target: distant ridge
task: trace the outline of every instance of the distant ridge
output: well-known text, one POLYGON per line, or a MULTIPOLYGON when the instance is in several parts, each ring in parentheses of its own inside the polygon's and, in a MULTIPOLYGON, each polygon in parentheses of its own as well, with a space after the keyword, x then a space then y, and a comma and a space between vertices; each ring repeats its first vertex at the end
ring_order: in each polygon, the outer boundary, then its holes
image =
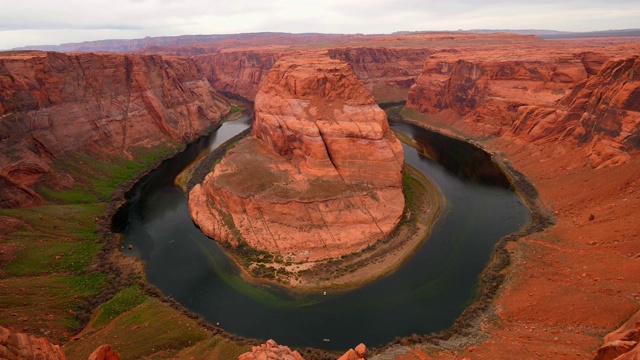
MULTIPOLYGON (((470 30, 462 30, 452 31, 450 32, 465 33, 487 34, 492 33, 510 33, 520 35, 535 35, 545 39, 576 38, 607 37, 634 36, 640 36, 640 29, 631 29, 609 30, 599 31, 581 32, 559 31, 555 30, 537 29, 472 29, 470 30)), ((441 31, 399 31, 392 34, 405 34, 420 33, 443 32, 441 31)))
POLYGON ((558 31, 553 30, 535 29, 509 30, 511 29, 500 30, 482 29, 474 29, 472 30, 466 30, 460 32, 479 33, 487 33, 504 32, 522 35, 535 35, 545 39, 576 38, 607 37, 634 36, 640 36, 640 29, 631 29, 609 30, 600 31, 580 32, 558 31))
MULTIPOLYGON (((37 45, 14 48, 10 50, 35 50, 65 52, 133 52, 152 47, 163 47, 202 44, 212 45, 240 41, 254 40, 261 41, 261 45, 280 45, 296 43, 302 40, 306 43, 329 41, 349 40, 380 37, 386 35, 382 34, 369 35, 357 34, 289 33, 278 32, 259 32, 255 33, 196 35, 167 36, 161 37, 147 37, 139 39, 113 39, 81 42, 77 43, 66 43, 58 45, 37 45)), ((519 30, 505 29, 474 29, 470 30, 444 31, 398 31, 390 35, 398 35, 428 33, 473 33, 482 34, 502 32, 520 35, 535 35, 545 39, 558 39, 604 37, 640 36, 640 29, 628 29, 582 32, 573 32, 537 29, 523 29, 519 30)))
POLYGON ((231 41, 256 40, 264 39, 269 45, 285 44, 303 40, 307 42, 361 38, 370 38, 377 35, 349 34, 296 33, 298 34, 279 32, 259 32, 255 33, 227 34, 197 35, 189 35, 154 37, 147 37, 139 39, 113 39, 81 42, 77 43, 66 43, 58 45, 34 45, 10 49, 13 50, 34 50, 64 52, 134 52, 145 48, 152 47, 180 46, 198 44, 212 44, 231 41))

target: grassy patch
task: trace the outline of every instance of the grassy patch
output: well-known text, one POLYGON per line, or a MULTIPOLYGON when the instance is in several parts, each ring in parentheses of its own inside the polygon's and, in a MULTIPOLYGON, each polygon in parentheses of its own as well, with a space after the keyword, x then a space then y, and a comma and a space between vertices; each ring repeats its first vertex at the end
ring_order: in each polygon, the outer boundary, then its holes
POLYGON ((180 351, 174 358, 179 360, 200 359, 206 359, 233 360, 237 359, 242 354, 251 350, 251 346, 247 345, 243 345, 224 339, 219 336, 215 336, 199 342, 195 345, 180 351))
POLYGON ((134 308, 144 302, 147 297, 138 286, 132 286, 122 290, 109 301, 102 305, 95 320, 93 321, 92 326, 97 327, 105 325, 118 316, 134 308))
POLYGON ((89 266, 103 245, 97 241, 94 220, 106 207, 102 204, 88 204, 84 205, 67 205, 47 206, 25 209, 0 209, 0 215, 10 216, 21 220, 26 224, 18 230, 5 235, 7 243, 15 246, 15 258, 3 267, 3 276, 31 276, 54 272, 79 273, 89 266))
POLYGON ((137 174, 144 170, 151 164, 158 161, 174 151, 177 145, 161 145, 149 148, 137 148, 132 151, 133 160, 118 156, 103 155, 99 156, 76 152, 67 153, 64 157, 54 162, 53 167, 60 172, 70 174, 77 183, 74 187, 61 191, 45 187, 39 188, 39 193, 48 200, 59 204, 90 203, 109 200, 117 187, 133 178, 137 174))
MULTIPOLYGON (((93 324, 81 333, 79 341, 73 341, 64 345, 64 351, 70 359, 86 359, 94 349, 103 344, 108 343, 125 359, 158 358, 153 354, 166 352, 172 350, 176 351, 191 346, 208 337, 207 333, 199 327, 197 323, 183 315, 176 310, 154 298, 146 297, 142 303, 127 311, 105 325, 98 327, 93 324)), ((121 295, 121 300, 129 296, 121 295)))
POLYGON ((13 327, 29 333, 46 336, 55 341, 60 342, 68 338, 77 325, 73 313, 86 298, 100 292, 106 285, 106 275, 99 273, 93 273, 84 275, 53 275, 26 277, 17 277, 0 279, 0 325, 13 327))
POLYGON ((53 203, 68 204, 85 204, 98 202, 98 197, 91 193, 89 193, 85 187, 78 185, 74 185, 72 188, 61 191, 48 188, 44 186, 38 188, 37 192, 48 201, 53 203))
MULTIPOLYGON (((45 336, 56 342, 65 342, 80 325, 75 314, 88 299, 98 295, 107 287, 107 274, 98 272, 87 273, 105 243, 98 242, 98 235, 95 230, 97 218, 106 212, 107 203, 116 189, 152 164, 173 151, 175 147, 171 145, 134 149, 131 154, 133 159, 114 156, 101 156, 76 153, 69 153, 52 164, 56 172, 71 174, 77 185, 63 191, 44 186, 37 191, 53 204, 25 209, 0 209, 0 215, 16 219, 21 226, 4 235, 3 245, 12 252, 0 269, 0 325, 9 326, 34 335, 45 336)), ((106 316, 114 313, 116 309, 109 309, 106 316)), ((130 298, 116 299, 126 303, 130 298)))
POLYGON ((242 112, 245 108, 244 106, 235 104, 233 105, 231 105, 229 113, 229 115, 236 113, 242 112))

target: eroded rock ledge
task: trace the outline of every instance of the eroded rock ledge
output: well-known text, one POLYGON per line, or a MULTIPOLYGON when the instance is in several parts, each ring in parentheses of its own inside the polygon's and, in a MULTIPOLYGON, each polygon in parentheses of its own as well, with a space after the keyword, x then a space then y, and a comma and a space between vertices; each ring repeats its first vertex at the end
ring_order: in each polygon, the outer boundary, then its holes
POLYGON ((318 53, 300 53, 283 57, 272 68, 255 99, 255 119, 253 135, 235 145, 200 185, 195 186, 189 195, 189 206, 193 219, 208 236, 235 246, 245 246, 282 256, 284 261, 297 262, 329 259, 360 251, 386 236, 395 229, 403 213, 402 174, 404 155, 401 145, 389 128, 386 116, 347 64, 318 53))

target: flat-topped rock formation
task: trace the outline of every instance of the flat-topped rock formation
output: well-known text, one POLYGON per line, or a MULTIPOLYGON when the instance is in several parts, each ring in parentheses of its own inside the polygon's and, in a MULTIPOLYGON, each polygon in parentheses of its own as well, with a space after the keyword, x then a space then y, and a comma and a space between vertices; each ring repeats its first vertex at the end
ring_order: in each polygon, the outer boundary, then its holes
POLYGON ((395 229, 403 213, 402 173, 404 158, 402 147, 389 128, 385 113, 378 106, 347 64, 317 53, 301 53, 282 58, 272 68, 256 97, 253 135, 235 145, 200 185, 195 186, 188 197, 192 218, 209 237, 236 246, 245 243, 252 248, 280 255, 288 261, 312 261, 333 258, 360 251, 386 236, 395 229))

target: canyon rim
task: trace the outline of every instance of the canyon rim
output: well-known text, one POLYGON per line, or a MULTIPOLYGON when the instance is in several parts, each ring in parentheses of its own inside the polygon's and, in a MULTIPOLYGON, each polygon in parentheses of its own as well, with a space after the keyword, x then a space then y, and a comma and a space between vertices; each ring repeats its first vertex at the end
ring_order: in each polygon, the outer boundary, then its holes
MULTIPOLYGON (((377 101, 408 100, 403 115, 417 124, 477 143, 528 177, 537 189, 538 201, 556 217, 556 226, 508 244, 511 263, 503 272, 504 283, 489 307, 470 330, 437 342, 407 339, 373 353, 390 358, 511 358, 516 354, 526 358, 594 358, 606 335, 624 324, 624 336, 606 337, 607 343, 627 338, 635 323, 624 323, 639 310, 638 277, 640 271, 637 211, 640 201, 638 142, 638 60, 640 40, 634 37, 561 40, 503 34, 436 33, 432 34, 399 34, 369 38, 344 38, 334 43, 308 45, 315 50, 323 46, 332 58, 346 61, 377 101)), ((0 175, 2 274, 0 291, 2 327, 42 337, 61 345, 69 358, 86 358, 107 339, 124 358, 235 358, 251 349, 246 343, 211 326, 202 327, 162 295, 145 286, 141 272, 126 273, 139 280, 124 283, 106 274, 130 260, 118 253, 108 240, 94 233, 116 186, 99 182, 139 160, 138 172, 144 171, 153 161, 142 161, 142 149, 162 149, 160 159, 218 122, 229 110, 229 102, 217 91, 232 91, 258 103, 266 99, 256 91, 278 59, 305 46, 240 40, 224 45, 176 45, 140 51, 147 54, 105 54, 38 52, 5 52, 0 59, 0 175), (147 349, 142 339, 153 339, 147 349)), ((257 132, 250 141, 260 151, 274 155, 281 139, 273 135, 259 141, 257 132)), ((304 163, 304 172, 322 177, 330 162, 304 163)), ((632 340, 623 340, 631 355, 639 350, 632 340)), ((323 357, 302 351, 304 358, 323 357)), ((277 105, 281 99, 272 99, 266 105, 277 105)))

